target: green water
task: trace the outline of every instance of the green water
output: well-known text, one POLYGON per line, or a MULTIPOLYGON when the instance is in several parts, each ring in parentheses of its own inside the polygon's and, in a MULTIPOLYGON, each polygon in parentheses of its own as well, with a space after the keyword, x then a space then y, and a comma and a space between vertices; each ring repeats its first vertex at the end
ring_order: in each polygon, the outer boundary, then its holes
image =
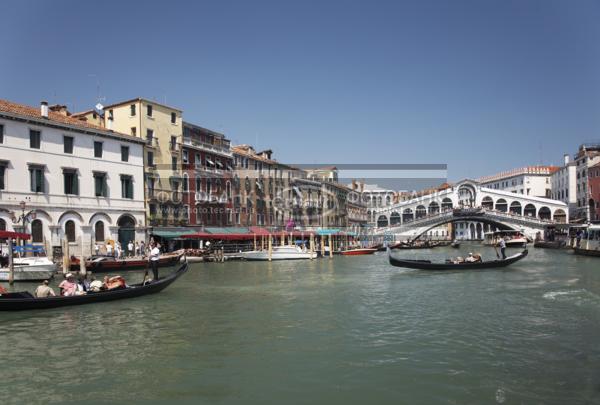
MULTIPOLYGON (((508 269, 465 272, 427 272, 391 267, 385 254, 294 262, 237 262, 193 265, 188 274, 159 295, 117 302, 26 313, 0 313, 0 382, 2 404, 41 403, 120 403, 315 404, 575 404, 600 403, 600 258, 577 257, 562 251, 532 249, 529 257, 508 269)), ((443 257, 457 253, 456 249, 403 252, 408 257, 443 257)), ((473 244, 460 250, 482 251, 488 259, 494 252, 473 244)))

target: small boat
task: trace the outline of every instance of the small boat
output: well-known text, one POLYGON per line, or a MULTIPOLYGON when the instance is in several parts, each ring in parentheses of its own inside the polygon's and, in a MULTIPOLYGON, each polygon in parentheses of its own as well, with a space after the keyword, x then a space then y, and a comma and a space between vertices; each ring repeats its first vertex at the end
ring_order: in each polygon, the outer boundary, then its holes
MULTIPOLYGON (((49 259, 44 256, 42 257, 31 257, 13 258, 14 273, 13 273, 15 281, 40 281, 49 279, 53 277, 57 270, 57 266, 49 259)), ((9 281, 9 268, 5 267, 0 269, 0 281, 9 281)))
POLYGON ((581 232, 573 236, 571 245, 575 254, 587 256, 600 257, 600 225, 596 224, 590 224, 584 228, 582 227, 571 227, 574 228, 580 228, 581 232))
MULTIPOLYGON (((86 270, 98 273, 105 272, 117 272, 131 270, 145 269, 149 263, 147 258, 133 258, 117 259, 111 256, 93 256, 85 262, 86 270)), ((159 259, 158 267, 164 267, 173 266, 179 263, 183 254, 168 254, 164 255, 161 255, 159 259)), ((79 271, 79 259, 72 257, 71 260, 71 271, 79 271)))
POLYGON ((394 266, 414 269, 427 270, 454 270, 477 269, 482 269, 504 267, 516 262, 524 258, 528 255, 528 250, 526 249, 520 253, 510 256, 505 259, 500 259, 488 261, 474 262, 450 263, 451 262, 441 263, 434 263, 429 260, 413 260, 396 258, 389 254, 389 262, 394 266))
POLYGON ((339 253, 342 255, 350 256, 357 255, 367 255, 374 254, 377 250, 378 252, 378 248, 355 248, 357 249, 353 249, 342 251, 339 253))
POLYGON ((488 232, 484 234, 484 239, 483 244, 489 246, 497 246, 501 238, 504 238, 506 247, 525 247, 529 241, 527 237, 520 231, 504 230, 506 231, 502 231, 488 232))
MULTIPOLYGON (((297 246, 291 245, 286 246, 272 246, 271 260, 286 260, 309 259, 317 257, 317 252, 306 251, 297 246)), ((269 254, 268 250, 252 250, 254 251, 241 252, 240 255, 242 259, 249 260, 269 260, 269 254)))
POLYGON ((460 248, 460 242, 456 241, 454 241, 449 245, 453 248, 460 248))
POLYGON ((407 242, 403 241, 389 246, 389 248, 394 250, 397 249, 401 250, 402 249, 407 249, 405 250, 412 249, 429 249, 434 248, 440 246, 440 244, 436 242, 428 242, 430 241, 416 243, 412 242, 407 242))
MULTIPOLYGON (((12 251, 18 255, 13 257, 13 267, 14 271, 13 276, 13 281, 40 281, 52 278, 57 271, 57 267, 46 255, 44 247, 40 245, 26 244, 20 246, 14 246, 12 251)), ((0 268, 0 281, 9 281, 10 271, 8 267, 8 257, 4 257, 2 261, 2 268, 0 268)))
POLYGON ((536 248, 557 249, 565 248, 567 247, 566 242, 567 241, 561 240, 548 241, 542 240, 535 240, 533 246, 536 248))
POLYGON ((17 292, 0 294, 0 311, 13 311, 26 310, 45 309, 75 305, 79 305, 137 297, 157 293, 163 290, 171 284, 188 270, 188 265, 186 261, 176 272, 156 281, 144 284, 142 283, 134 284, 124 288, 98 292, 90 292, 84 295, 64 297, 60 296, 43 298, 35 298, 30 292, 17 292))

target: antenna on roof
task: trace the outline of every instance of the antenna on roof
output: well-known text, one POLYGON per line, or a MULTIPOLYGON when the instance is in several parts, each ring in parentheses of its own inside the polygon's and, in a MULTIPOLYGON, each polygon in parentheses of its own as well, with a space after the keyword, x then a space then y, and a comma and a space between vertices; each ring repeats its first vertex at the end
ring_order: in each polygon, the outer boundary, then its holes
POLYGON ((99 76, 95 74, 88 74, 88 77, 95 77, 96 79, 96 89, 97 93, 96 100, 97 101, 96 108, 97 109, 101 111, 103 108, 101 102, 106 100, 106 97, 102 97, 101 94, 101 86, 99 78, 99 76), (99 109, 98 105, 99 106, 101 107, 99 109))

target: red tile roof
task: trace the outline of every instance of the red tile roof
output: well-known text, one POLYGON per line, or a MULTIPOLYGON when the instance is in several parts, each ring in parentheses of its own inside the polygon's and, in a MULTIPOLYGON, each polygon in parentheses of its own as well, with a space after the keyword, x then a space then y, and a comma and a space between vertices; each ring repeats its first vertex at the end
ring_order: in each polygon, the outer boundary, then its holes
MULTIPOLYGON (((104 132, 111 132, 117 135, 134 138, 130 135, 114 131, 108 131, 107 129, 76 118, 52 111, 49 111, 48 116, 48 121, 60 124, 64 124, 75 127, 79 127, 83 129, 89 129, 104 132)), ((44 119, 41 114, 40 107, 33 107, 22 104, 16 103, 6 100, 0 99, 0 112, 4 112, 37 119, 44 119)))

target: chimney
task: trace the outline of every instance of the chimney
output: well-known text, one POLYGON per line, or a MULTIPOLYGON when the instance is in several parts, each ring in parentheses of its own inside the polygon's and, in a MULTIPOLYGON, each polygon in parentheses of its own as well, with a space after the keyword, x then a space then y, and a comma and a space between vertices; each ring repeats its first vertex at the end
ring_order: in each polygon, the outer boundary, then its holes
POLYGON ((570 160, 570 158, 569 154, 564 154, 564 162, 565 166, 569 164, 570 160))
POLYGON ((41 116, 44 118, 48 118, 48 104, 46 101, 42 101, 41 104, 40 108, 41 116))
POLYGON ((106 126, 107 130, 112 131, 113 131, 113 118, 109 116, 107 119, 107 123, 106 126))

